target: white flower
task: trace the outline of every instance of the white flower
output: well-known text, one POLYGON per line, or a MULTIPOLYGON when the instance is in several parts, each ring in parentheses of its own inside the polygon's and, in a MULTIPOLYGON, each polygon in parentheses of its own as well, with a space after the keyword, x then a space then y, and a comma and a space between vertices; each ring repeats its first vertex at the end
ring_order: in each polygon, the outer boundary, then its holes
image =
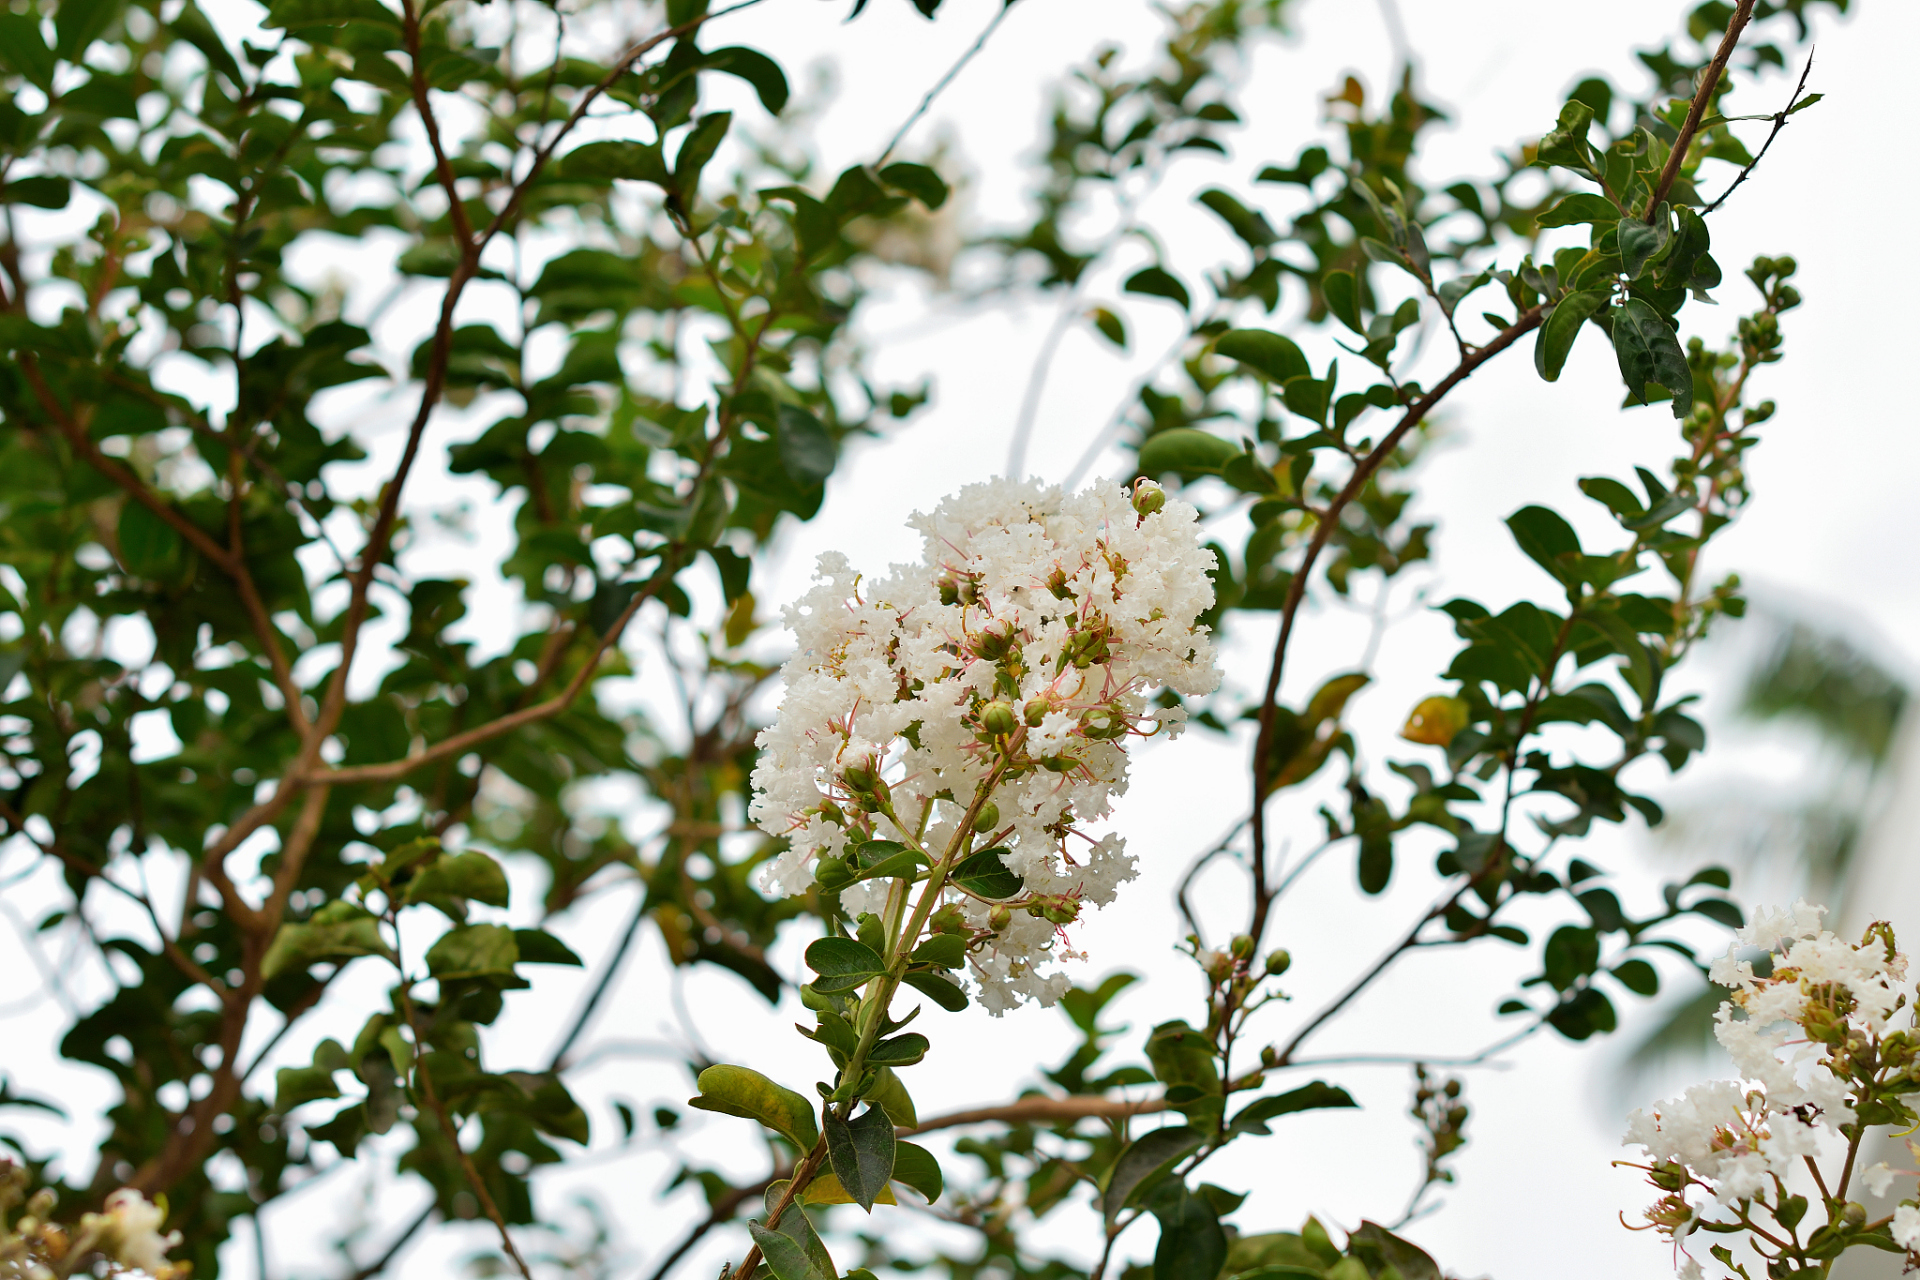
POLYGON ((1678 1280, 1702 1280, 1702 1271, 1698 1263, 1694 1258, 1687 1257, 1677 1271, 1678 1280))
POLYGON ((1884 1196, 1894 1180, 1896 1174, 1887 1163, 1879 1161, 1862 1172, 1862 1182, 1873 1196, 1884 1196))
POLYGON ((182 1237, 178 1231, 162 1235, 159 1231, 165 1216, 162 1210, 149 1202, 136 1189, 122 1188, 107 1196, 105 1214, 84 1214, 81 1227, 98 1231, 98 1247, 122 1265, 150 1273, 157 1273, 169 1267, 165 1252, 181 1243, 182 1237))
POLYGON ((1910 1251, 1920 1248, 1920 1208, 1904 1204, 1896 1208, 1891 1225, 1891 1232, 1894 1240, 1910 1251))
MULTIPOLYGON (((776 721, 760 735, 750 818, 789 845, 762 873, 767 889, 792 895, 809 887, 820 864, 869 839, 916 841, 934 858, 984 847, 988 836, 1026 892, 1066 903, 1104 905, 1135 867, 1118 836, 1082 834, 1084 826, 1105 819, 1127 784, 1129 739, 1179 730, 1185 714, 1152 707, 1152 695, 1164 688, 1189 697, 1210 692, 1218 683, 1210 639, 1196 618, 1212 605, 1213 553, 1201 546, 1195 508, 1174 499, 1143 517, 1123 487, 1104 483, 1072 496, 1034 482, 995 481, 969 486, 911 522, 925 536, 923 558, 868 581, 837 553, 820 557, 812 589, 784 613, 796 643, 776 721), (982 791, 998 813, 993 830, 962 834, 959 822, 982 791)), ((1048 1004, 1068 987, 1064 976, 1038 972, 1063 937, 1055 924, 1016 910, 1012 924, 990 931, 991 904, 950 890, 977 934, 970 963, 983 1005, 996 1014, 1023 997, 1048 1004)), ((857 912, 874 881, 843 891, 842 906, 857 912)))

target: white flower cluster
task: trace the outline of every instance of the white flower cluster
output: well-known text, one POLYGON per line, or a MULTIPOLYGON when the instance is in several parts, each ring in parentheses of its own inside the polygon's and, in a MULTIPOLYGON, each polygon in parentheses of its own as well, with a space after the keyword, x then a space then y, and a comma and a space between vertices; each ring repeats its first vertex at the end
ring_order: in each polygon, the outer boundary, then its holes
MULTIPOLYGON (((1716 1038, 1732 1059, 1743 1080, 1710 1082, 1689 1088, 1683 1096, 1631 1114, 1623 1144, 1642 1146, 1653 1165, 1653 1181, 1670 1193, 1648 1212, 1649 1223, 1681 1243, 1698 1222, 1701 1209, 1686 1199, 1686 1188, 1704 1187, 1718 1205, 1730 1207, 1775 1191, 1775 1182, 1818 1152, 1821 1130, 1833 1132, 1855 1119, 1845 1046, 1885 1036, 1894 1015, 1914 1002, 1905 955, 1896 950, 1885 926, 1875 926, 1859 944, 1850 944, 1820 926, 1824 909, 1801 901, 1790 911, 1760 911, 1710 971, 1711 980, 1732 990, 1716 1014, 1716 1038), (1773 952, 1770 975, 1762 977, 1741 952, 1773 952)), ((1920 1247, 1920 1210, 1902 1207, 1892 1225, 1896 1240, 1910 1248, 1920 1247)), ((1863 1172, 1863 1180, 1879 1192, 1894 1175, 1882 1164, 1863 1172)), ((1689 1260, 1682 1276, 1699 1274, 1689 1260)))
POLYGON ((158 1275, 171 1269, 165 1253, 182 1242, 180 1232, 161 1234, 159 1229, 166 1217, 164 1210, 148 1201, 138 1190, 123 1188, 107 1196, 105 1213, 83 1215, 82 1231, 97 1230, 97 1247, 123 1266, 158 1275))
MULTIPOLYGON (((1181 713, 1153 709, 1149 696, 1160 687, 1199 696, 1218 685, 1210 640, 1195 619, 1212 604, 1213 554, 1201 546, 1195 509, 1146 485, 1137 494, 1107 483, 1070 496, 1035 482, 993 481, 966 487, 911 523, 924 535, 924 557, 866 581, 838 553, 819 557, 815 588, 784 613, 798 650, 785 666, 785 694, 774 724, 762 733, 750 816, 765 830, 791 843, 765 874, 766 887, 789 894, 807 889, 821 860, 844 857, 852 839, 904 840, 940 857, 983 787, 990 787, 966 850, 992 844, 1030 892, 1066 904, 1107 904, 1135 868, 1118 835, 1086 836, 1079 828, 1107 816, 1127 777, 1127 738, 1180 729, 1181 713)), ((999 1014, 1023 996, 1051 1004, 1069 984, 1036 968, 1059 937, 1059 916, 1013 912, 953 890, 970 927, 993 935, 974 948, 969 964, 984 1006, 999 1014)), ((842 901, 851 912, 878 909, 885 881, 864 881, 845 888, 842 901)))

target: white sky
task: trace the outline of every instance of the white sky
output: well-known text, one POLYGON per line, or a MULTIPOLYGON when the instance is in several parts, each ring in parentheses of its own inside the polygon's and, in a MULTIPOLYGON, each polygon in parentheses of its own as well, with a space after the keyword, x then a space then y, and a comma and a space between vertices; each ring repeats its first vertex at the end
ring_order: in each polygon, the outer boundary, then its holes
MULTIPOLYGON (((1920 27, 1914 5, 1865 0, 1853 21, 1825 25, 1811 87, 1828 96, 1799 119, 1715 223, 1721 309, 1688 308, 1686 325, 1714 341, 1752 301, 1739 271, 1756 252, 1796 254, 1806 306, 1786 319, 1787 361, 1761 375, 1760 392, 1782 406, 1751 466, 1756 502, 1714 556, 1769 596, 1808 602, 1911 666, 1919 657, 1920 587, 1903 550, 1920 447, 1900 381, 1916 331, 1906 300, 1920 280, 1894 229, 1917 195, 1909 145, 1891 144, 1920 27)), ((1445 1208, 1408 1231, 1459 1275, 1599 1277, 1666 1273, 1658 1241, 1622 1230, 1615 1216, 1648 1200, 1631 1171, 1611 1170, 1622 1119, 1605 1048, 1539 1040, 1467 1081, 1474 1115, 1445 1208)), ((996 473, 1050 308, 1023 304, 961 313, 902 290, 866 317, 882 383, 934 378, 933 406, 886 441, 858 448, 832 481, 824 515, 793 538, 758 593, 769 602, 796 594, 817 551, 840 548, 873 569, 916 549, 903 520, 961 483, 996 473)), ((1524 350, 1482 370, 1449 404, 1454 443, 1426 467, 1422 505, 1440 524, 1433 598, 1467 593, 1498 607, 1541 586, 1498 522, 1525 503, 1579 504, 1574 479, 1666 459, 1672 422, 1663 408, 1622 412, 1611 355, 1588 335, 1557 386, 1540 383, 1524 350)), ((1665 37, 1682 7, 1649 0, 1595 6, 1520 0, 1402 0, 1426 95, 1454 116, 1424 159, 1427 178, 1494 173, 1493 151, 1550 125, 1566 87, 1592 70, 1640 86, 1630 50, 1665 37)), ((1181 930, 1169 898, 1187 858, 1242 808, 1242 750, 1193 733, 1176 748, 1144 752, 1118 821, 1142 863, 1142 878, 1080 932, 1090 979, 1121 965, 1152 976, 1117 1006, 1136 1031, 1192 1011, 1198 988, 1171 949, 1181 930)), ((1018 165, 1041 135, 1046 81, 1104 41, 1141 53, 1158 25, 1139 0, 1025 0, 907 143, 908 155, 942 137, 968 172, 967 215, 987 224, 1017 219, 1027 179, 1018 165)), ((995 9, 999 0, 955 0, 929 25, 899 0, 876 0, 859 23, 840 24, 845 3, 769 0, 714 39, 765 47, 795 75, 816 58, 838 63, 842 88, 819 130, 828 173, 875 152, 995 9)), ((1247 1229, 1293 1228, 1309 1210, 1339 1225, 1397 1216, 1418 1172, 1405 1069, 1337 1067, 1324 1074, 1354 1090, 1363 1112, 1300 1117, 1215 1161, 1211 1179, 1254 1194, 1234 1220, 1247 1229)), ((1288 162, 1318 129, 1319 96, 1352 70, 1376 93, 1387 86, 1392 55, 1376 5, 1309 0, 1298 11, 1299 38, 1260 50, 1243 99, 1250 122, 1227 159, 1182 162, 1147 212, 1189 274, 1237 249, 1189 196, 1214 183, 1260 198, 1247 179, 1265 162, 1288 162)), ((679 1106, 690 1084, 670 1059, 606 1057, 572 1082, 595 1123, 595 1152, 579 1169, 542 1176, 540 1203, 561 1217, 576 1190, 597 1195, 638 1268, 697 1217, 695 1194, 663 1190, 674 1161, 656 1146, 620 1153, 610 1100, 679 1106)), ((1501 1034, 1490 1012, 1524 970, 1513 953, 1474 952, 1403 969, 1325 1035, 1322 1051, 1465 1053, 1501 1034)), ((1358 899, 1348 853, 1329 858, 1281 908, 1271 938, 1294 951, 1296 1009, 1312 1010, 1420 912, 1432 890, 1429 849, 1402 849, 1397 884, 1381 903, 1358 899)), ((907 1075, 923 1115, 1009 1097, 1071 1044, 1059 1014, 1027 1009, 999 1019, 934 1014, 934 1055, 907 1075)), ((1164 305, 1132 301, 1130 358, 1084 336, 1069 337, 1048 381, 1030 463, 1058 480, 1176 329, 1164 305)), ((362 1261, 423 1202, 419 1186, 344 1169, 267 1213, 279 1275, 331 1274, 320 1248, 366 1193, 376 1219, 362 1261)), ((714 1056, 764 1067, 804 1090, 816 1051, 793 1035, 796 1001, 773 1015, 732 976, 701 971, 683 979, 684 1002, 714 1056)), ((1354 728, 1379 752, 1452 651, 1442 621, 1423 613, 1388 634, 1377 686, 1354 703, 1354 728)), ((65 1017, 49 1002, 8 1021, 15 1086, 65 1099, 81 1119, 31 1131, 79 1154, 94 1137, 89 1114, 109 1095, 97 1074, 42 1059, 65 1017)), ((657 934, 647 931, 589 1041, 682 1041, 657 934)), ((586 979, 556 970, 488 1036, 492 1066, 531 1065, 544 1058, 586 979)), ((1284 695, 1294 700, 1355 659, 1367 625, 1348 610, 1308 612, 1284 695)), ((744 1122, 692 1113, 677 1139, 685 1153, 748 1178, 765 1171, 744 1122)), ((1622 873, 1629 902, 1649 903, 1657 876, 1638 834, 1603 833, 1580 854, 1622 873)), ((322 1034, 349 1035, 376 989, 337 990, 286 1051, 300 1061, 322 1034)), ((491 1232, 447 1230, 402 1260, 398 1275, 449 1275, 491 1232)), ((625 890, 599 901, 566 934, 593 956, 632 907, 625 890)), ((1250 686, 1269 638, 1244 621, 1231 680, 1250 686)), ((1061 1212, 1042 1238, 1091 1249, 1092 1218, 1061 1212)), ((723 1233, 684 1264, 682 1275, 710 1275, 742 1238, 723 1233)), ((1278 829, 1302 846, 1317 826, 1310 803, 1276 808, 1278 829)), ((1204 884, 1211 919, 1238 916, 1238 887, 1224 874, 1204 884)), ((1735 100, 1740 111, 1774 110, 1791 86, 1772 82, 1735 100)), ((253 1275, 252 1243, 243 1225, 223 1262, 236 1278, 253 1275)), ((1089 297, 1112 302, 1133 258, 1098 274, 1089 297)), ((443 505, 459 487, 429 470, 417 500, 443 505)), ((0 931, 0 973, 30 963, 10 931, 0 931)), ((220 21, 242 26, 258 12, 248 0, 220 0, 220 21)), ((0 910, 32 914, 31 885, 0 897, 0 910)), ((1676 793, 1656 767, 1636 779, 1659 798, 1676 793)), ((442 445, 478 425, 451 418, 442 445)), ((1628 1038, 1650 1013, 1625 1006, 1628 1038)), ((1130 1253, 1150 1255, 1151 1229, 1140 1230, 1130 1253)), ((777 954, 797 971, 799 938, 777 954)), ((101 985, 75 973, 76 1000, 101 985)))

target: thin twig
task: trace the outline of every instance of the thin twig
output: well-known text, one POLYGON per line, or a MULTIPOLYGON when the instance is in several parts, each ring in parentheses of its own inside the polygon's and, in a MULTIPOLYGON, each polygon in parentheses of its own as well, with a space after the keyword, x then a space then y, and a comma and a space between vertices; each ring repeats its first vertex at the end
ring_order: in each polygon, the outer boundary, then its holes
POLYGON ((1006 0, 973 43, 925 95, 918 106, 892 137, 879 159, 874 162, 875 167, 884 164, 912 128, 926 113, 933 103, 975 56, 981 52, 987 42, 1013 8, 1012 0, 1006 0))
POLYGON ((400 1234, 377 1260, 353 1272, 349 1280, 370 1280, 385 1270, 409 1241, 431 1220, 437 1210, 437 1205, 431 1201, 426 1207, 400 1234))
POLYGON ((1703 215, 1717 211, 1757 167, 1798 106, 1813 64, 1813 50, 1809 56, 1787 108, 1772 116, 1773 126, 1759 152, 1743 169, 1726 191, 1703 210, 1703 215))
POLYGON ((590 1021, 600 1003, 607 993, 646 918, 649 896, 643 883, 633 916, 613 953, 608 959, 593 990, 573 1021, 568 1031, 550 1057, 548 1072, 558 1072, 566 1063, 566 1057, 590 1021))

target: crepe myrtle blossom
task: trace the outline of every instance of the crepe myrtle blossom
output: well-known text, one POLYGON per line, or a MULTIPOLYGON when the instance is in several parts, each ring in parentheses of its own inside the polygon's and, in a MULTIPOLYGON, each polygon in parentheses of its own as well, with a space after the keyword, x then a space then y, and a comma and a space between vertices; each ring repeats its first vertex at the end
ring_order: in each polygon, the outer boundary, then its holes
POLYGON ((798 647, 784 668, 785 694, 755 769, 752 819, 789 846, 763 873, 768 890, 795 895, 821 879, 851 914, 881 910, 887 880, 849 882, 842 859, 867 840, 900 841, 935 858, 993 848, 1025 890, 1007 900, 947 889, 950 926, 970 933, 969 970, 986 1008, 999 1014, 1023 996, 1050 1004, 1069 987, 1067 977, 1039 969, 1083 904, 1106 905, 1136 868, 1120 836, 1087 834, 1126 789, 1130 741, 1182 729, 1184 711, 1155 705, 1155 694, 1202 695, 1219 683, 1207 628, 1196 621, 1213 603, 1214 554, 1201 546, 1196 511, 1147 481, 1132 490, 1108 482, 1072 495, 1034 481, 995 480, 968 486, 910 522, 924 537, 923 557, 875 579, 863 578, 841 553, 820 556, 813 589, 784 612, 798 647))
MULTIPOLYGON (((1730 1212, 1739 1231, 1757 1211, 1783 1210, 1797 1224, 1786 1180, 1820 1157, 1823 1138, 1843 1146, 1853 1141, 1841 1127, 1890 1121, 1885 1098, 1916 1092, 1913 1073, 1920 1049, 1911 1030, 1914 987, 1890 927, 1877 922, 1854 944, 1821 927, 1824 909, 1801 901, 1789 911, 1759 911, 1709 972, 1713 981, 1731 990, 1716 1014, 1715 1034, 1742 1078, 1693 1085, 1682 1096, 1630 1114, 1624 1144, 1642 1147, 1650 1182, 1665 1194, 1646 1212, 1646 1224, 1681 1246, 1704 1222, 1724 1231, 1730 1212)), ((1844 1176, 1832 1186, 1829 1230, 1849 1234, 1883 1231, 1908 1250, 1920 1250, 1920 1209, 1903 1204, 1891 1218, 1868 1224, 1863 1207, 1847 1200, 1844 1176)), ((1859 1183, 1878 1196, 1897 1174, 1883 1163, 1859 1171, 1859 1183)), ((1697 1263, 1689 1257, 1680 1274, 1698 1276, 1697 1263)))

